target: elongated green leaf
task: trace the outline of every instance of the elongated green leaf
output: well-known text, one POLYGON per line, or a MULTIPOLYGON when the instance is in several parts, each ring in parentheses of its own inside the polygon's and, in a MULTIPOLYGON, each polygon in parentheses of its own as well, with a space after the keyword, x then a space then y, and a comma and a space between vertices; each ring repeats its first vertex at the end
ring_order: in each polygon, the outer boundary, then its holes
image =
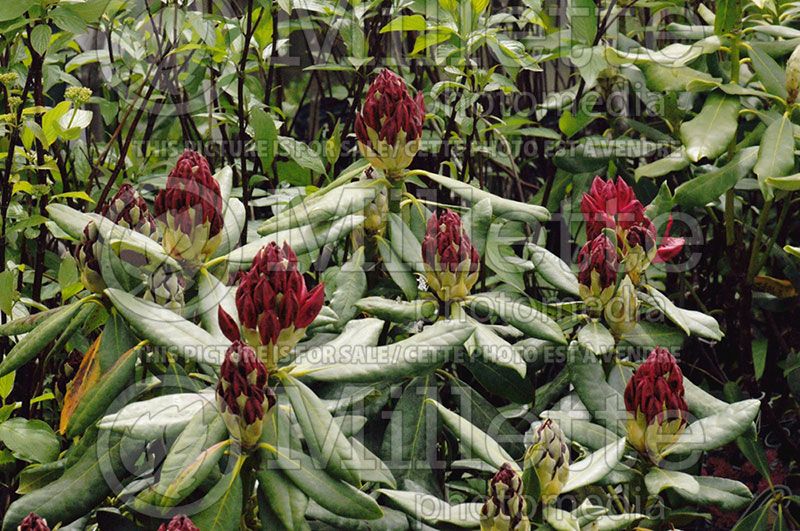
MULTIPOLYGON (((694 486, 683 482, 669 486, 689 503, 700 505, 715 505, 727 511, 737 511, 747 506, 752 500, 752 495, 747 487, 740 482, 724 478, 705 476, 691 476, 684 474, 693 480, 697 488, 685 488, 694 486)), ((682 474, 677 471, 672 474, 682 474)))
POLYGON ((209 403, 214 404, 213 389, 200 393, 180 393, 165 395, 147 400, 130 403, 117 412, 103 417, 98 423, 98 428, 125 434, 136 439, 147 440, 154 440, 164 437, 175 437, 182 431, 195 415, 209 403))
POLYGON ((550 341, 561 344, 567 344, 566 339, 559 325, 547 315, 528 305, 514 300, 505 293, 497 292, 491 292, 473 296, 470 300, 471 307, 481 310, 488 311, 521 330, 529 336, 550 341))
POLYGON ((751 46, 748 50, 748 54, 751 60, 753 68, 766 91, 785 100, 788 96, 786 85, 786 80, 783 68, 777 64, 775 60, 757 46, 751 46))
POLYGON ((583 347, 599 356, 605 356, 610 353, 615 346, 615 340, 611 334, 600 321, 593 319, 579 330, 577 336, 577 340, 583 347))
POLYGON ((580 531, 580 526, 576 518, 567 511, 549 505, 542 508, 544 521, 548 524, 556 531, 580 531))
POLYGON ((512 345, 507 341, 498 335, 492 328, 474 320, 467 316, 468 323, 475 327, 475 331, 473 335, 465 345, 469 353, 478 352, 486 362, 516 371, 520 377, 525 377, 527 370, 527 366, 519 351, 520 349, 512 345))
POLYGON ((312 458, 306 455, 283 448, 277 448, 276 459, 284 474, 288 477, 304 492, 323 507, 336 514, 344 517, 371 520, 380 518, 384 515, 375 500, 363 492, 348 484, 333 478, 318 466, 312 458))
POLYGON ((565 493, 589 485, 598 481, 604 477, 615 468, 620 461, 624 453, 626 439, 623 437, 594 452, 584 459, 571 463, 569 467, 569 476, 561 492, 565 493))
POLYGON ((648 177, 652 178, 661 177, 668 174, 679 171, 689 166, 690 162, 686 154, 685 148, 681 148, 664 158, 637 167, 634 172, 634 176, 637 181, 643 177, 648 177))
POLYGON ((367 289, 367 278, 363 268, 365 248, 361 247, 353 253, 350 260, 342 266, 336 278, 336 288, 332 297, 330 305, 339 317, 339 325, 343 326, 357 314, 358 310, 356 302, 362 298, 367 289))
POLYGON ((593 0, 570 0, 567 4, 567 16, 570 22, 571 30, 571 37, 573 41, 589 45, 594 44, 595 36, 598 30, 597 6, 593 0))
POLYGON ((738 123, 739 99, 718 93, 713 93, 708 98, 699 114, 691 120, 682 124, 680 128, 681 139, 685 147, 688 158, 694 163, 704 158, 713 159, 724 153, 736 133, 738 123))
POLYGON ((463 182, 437 174, 415 169, 414 174, 422 175, 449 189, 472 204, 476 203, 481 200, 487 198, 491 201, 492 211, 495 215, 522 221, 537 222, 550 220, 550 212, 541 206, 523 203, 500 197, 463 182))
POLYGON ((570 267, 562 260, 557 256, 546 249, 533 244, 528 244, 527 248, 531 253, 530 261, 534 264, 536 274, 551 285, 560 290, 574 295, 578 295, 578 283, 577 278, 572 272, 570 267))
POLYGON ((6 375, 22 366, 33 358, 65 329, 76 316, 82 305, 82 301, 77 301, 48 316, 46 320, 38 322, 37 326, 15 345, 8 353, 0 363, 0 377, 6 375))
POLYGON ((755 145, 743 149, 735 154, 731 161, 722 167, 697 176, 676 187, 674 195, 674 203, 686 207, 701 207, 716 200, 739 181, 747 176, 753 168, 757 160, 759 149, 755 145))
POLYGON ((391 505, 404 512, 412 517, 438 529, 444 526, 453 526, 463 528, 477 528, 479 524, 479 518, 481 503, 467 503, 452 505, 434 496, 417 492, 404 491, 385 489, 379 489, 378 492, 386 497, 391 505))
POLYGON ((356 182, 358 183, 347 184, 331 190, 323 195, 302 202, 295 206, 264 222, 259 229, 259 234, 264 235, 308 225, 315 225, 362 211, 367 204, 375 198, 380 189, 372 182, 356 182))
POLYGON ((410 227, 403 222, 399 215, 391 212, 388 217, 388 222, 391 246, 394 252, 401 258, 402 262, 411 267, 413 271, 420 273, 424 273, 421 244, 412 231, 410 227))
POLYGON ((462 345, 472 335, 474 328, 467 324, 451 321, 440 321, 410 338, 394 344, 378 347, 365 347, 361 349, 336 349, 321 358, 309 354, 303 357, 303 365, 296 368, 294 374, 302 374, 304 378, 329 382, 349 382, 356 383, 391 382, 404 378, 426 373, 440 366, 450 357, 454 350, 462 345))
POLYGON ((305 515, 308 505, 308 498, 305 493, 290 480, 279 469, 267 469, 263 468, 257 472, 258 488, 280 522, 287 530, 302 529, 306 526, 305 515))
POLYGON ((429 429, 428 415, 434 413, 426 406, 426 399, 436 400, 437 394, 434 375, 425 375, 413 379, 406 387, 391 413, 390 419, 384 437, 380 453, 402 485, 408 480, 431 494, 437 493, 439 489, 429 462, 431 453, 436 449, 438 431, 433 428, 429 429))
POLYGON ((62 311, 65 307, 58 307, 15 319, 0 325, 0 336, 11 336, 24 334, 29 332, 48 319, 62 311))
POLYGON ((645 476, 645 484, 649 493, 655 495, 668 488, 679 488, 682 492, 689 493, 696 495, 701 487, 694 477, 689 474, 673 470, 663 469, 653 466, 645 476))
POLYGON ((310 379, 319 379, 320 373, 324 374, 327 370, 335 370, 339 364, 354 363, 358 361, 350 358, 350 354, 355 354, 362 348, 366 353, 366 348, 377 345, 381 331, 384 325, 382 320, 369 318, 350 321, 345 327, 341 334, 329 342, 321 346, 312 348, 297 356, 292 374, 298 376, 306 377, 310 379))
POLYGON ((319 463, 333 476, 355 484, 360 483, 360 462, 352 446, 321 401, 314 392, 298 380, 290 376, 285 376, 284 387, 313 457, 319 463))
POLYGON ((226 285, 205 269, 201 269, 197 276, 198 294, 196 301, 192 301, 192 309, 188 310, 189 314, 199 314, 202 327, 223 344, 228 341, 219 326, 218 317, 218 309, 221 305, 231 317, 237 315, 235 304, 235 289, 226 285))
POLYGON ((377 245, 383 264, 384 269, 388 272, 393 281, 399 286, 408 300, 411 301, 417 298, 418 290, 418 282, 411 267, 395 252, 389 241, 379 236, 376 236, 377 245))
POLYGON ((507 452, 493 439, 484 432, 459 415, 449 410, 437 401, 429 399, 426 402, 437 410, 443 422, 459 439, 461 447, 461 455, 465 458, 476 457, 493 466, 499 470, 506 462, 519 471, 518 466, 507 452))
POLYGON ((760 188, 765 198, 771 198, 773 193, 766 182, 766 178, 775 178, 790 175, 794 170, 794 140, 792 123, 787 115, 783 115, 780 119, 773 122, 768 126, 760 143, 758 159, 753 169, 758 178, 760 188))
POLYGON ((58 438, 48 424, 38 419, 13 418, 0 423, 0 441, 19 459, 30 462, 45 463, 53 461, 58 455, 60 444, 58 438))
POLYGON ((10 505, 3 521, 3 531, 14 531, 22 519, 32 512, 44 517, 53 528, 59 523, 68 524, 91 511, 111 493, 111 479, 121 480, 125 478, 124 462, 135 462, 140 449, 128 445, 124 450, 129 454, 119 455, 123 448, 122 440, 117 437, 103 439, 102 444, 93 445, 87 449, 79 459, 65 471, 60 478, 46 486, 22 497, 10 505))
POLYGON ((220 365, 227 345, 201 328, 171 311, 156 304, 138 298, 120 290, 108 288, 106 294, 120 313, 141 336, 149 340, 155 345, 169 348, 185 358, 213 365, 220 365))
POLYGON ((722 446, 734 440, 748 429, 758 413, 760 405, 758 400, 750 399, 728 405, 725 409, 720 412, 701 419, 688 425, 676 443, 665 450, 664 455, 683 454, 714 449, 722 446))
POLYGON ((362 298, 354 304, 358 310, 385 320, 395 322, 407 322, 431 319, 436 313, 438 308, 435 302, 431 301, 416 300, 411 302, 398 301, 381 297, 373 296, 362 298))
POLYGON ((622 395, 606 382, 606 377, 599 359, 594 354, 584 351, 574 341, 568 349, 567 364, 571 381, 579 397, 597 422, 611 431, 620 435, 625 435, 626 410, 622 395))
POLYGON ((362 224, 365 218, 361 215, 349 215, 330 223, 325 223, 303 226, 274 232, 232 251, 228 254, 217 259, 227 263, 232 270, 245 269, 250 266, 255 256, 260 249, 272 242, 280 244, 288 243, 299 256, 316 250, 329 243, 335 242, 348 234, 354 228, 362 224))
POLYGON ((215 500, 211 505, 199 513, 191 517, 196 526, 205 531, 236 531, 240 529, 243 507, 243 492, 242 477, 238 474, 238 470, 234 469, 229 474, 223 475, 217 484, 205 495, 205 500, 215 500))
POLYGON ((714 19, 714 30, 715 34, 721 36, 727 33, 733 29, 741 26, 742 22, 742 18, 743 0, 719 0, 716 4, 716 11, 714 19))

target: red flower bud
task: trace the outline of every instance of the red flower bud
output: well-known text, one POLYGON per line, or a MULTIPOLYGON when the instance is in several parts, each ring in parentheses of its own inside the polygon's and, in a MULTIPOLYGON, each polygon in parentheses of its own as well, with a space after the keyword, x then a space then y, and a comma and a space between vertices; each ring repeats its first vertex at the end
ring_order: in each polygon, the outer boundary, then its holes
POLYGON ((529 525, 522 479, 521 475, 513 469, 509 463, 504 463, 500 469, 489 482, 488 491, 488 498, 482 507, 480 513, 481 529, 499 529, 518 530, 529 529, 529 525))
POLYGON ((657 263, 666 262, 678 255, 684 246, 685 240, 679 237, 670 237, 670 232, 672 224, 672 217, 670 216, 663 236, 657 250, 655 259, 653 261, 657 263))
POLYGON ((425 111, 422 93, 418 93, 416 98, 411 99, 405 82, 401 77, 385 68, 370 86, 361 112, 356 114, 355 129, 361 151, 372 165, 382 170, 395 171, 401 170, 408 166, 419 148, 419 140, 422 134, 422 127, 425 116, 425 111))
POLYGON ((618 178, 616 184, 610 178, 607 182, 596 176, 588 194, 584 194, 581 203, 581 210, 586 221, 587 239, 593 239, 605 228, 619 228, 626 230, 645 219, 643 206, 635 196, 631 187, 622 179, 618 178))
POLYGON ((168 176, 166 188, 158 192, 155 202, 155 215, 162 224, 163 239, 161 244, 173 257, 190 262, 201 262, 211 255, 221 241, 220 233, 223 225, 223 216, 222 200, 219 184, 213 176, 207 160, 201 154, 187 149, 181 156, 168 176))
MULTIPOLYGON (((273 369, 277 361, 303 337, 305 330, 318 315, 324 302, 324 288, 321 283, 309 292, 306 287, 304 276, 299 272, 296 255, 287 243, 281 248, 274 241, 258 252, 249 271, 243 274, 235 298, 239 321, 243 329, 243 336, 250 345, 266 347, 263 358, 269 369, 273 369)), ((220 325, 228 338, 237 337, 232 320, 222 316, 223 310, 220 314, 220 325)))
POLYGON ((467 296, 477 280, 480 258, 477 249, 473 246, 462 225, 460 215, 448 210, 439 215, 435 213, 428 219, 425 238, 422 243, 422 256, 428 283, 442 300, 461 299, 467 296))
POLYGON ((578 257, 579 273, 578 277, 581 285, 592 287, 592 273, 596 271, 602 289, 616 284, 619 265, 616 247, 606 235, 601 234, 586 243, 579 253, 578 257))
POLYGON ((220 376, 216 391, 217 402, 230 433, 234 438, 240 441, 243 447, 250 448, 258 442, 262 428, 262 422, 265 412, 275 404, 275 395, 267 386, 268 371, 253 349, 239 341, 235 341, 228 349, 220 369, 220 376))
POLYGON ((18 527, 18 531, 51 531, 45 519, 32 512, 25 517, 20 523, 18 527))
POLYGON ((102 215, 117 224, 135 231, 150 237, 156 234, 157 229, 155 220, 151 214, 145 201, 132 185, 126 183, 122 185, 116 195, 106 204, 102 210, 102 215))
POLYGON ((200 529, 194 524, 190 518, 184 515, 177 515, 170 520, 170 522, 162 524, 158 529, 158 531, 200 531, 200 529))
POLYGON ((683 430, 686 424, 688 407, 684 397, 684 390, 682 373, 675 359, 667 349, 658 347, 653 350, 628 381, 624 395, 625 406, 629 414, 628 427, 628 437, 631 444, 641 452, 649 454, 656 459, 662 449, 669 445, 683 430))

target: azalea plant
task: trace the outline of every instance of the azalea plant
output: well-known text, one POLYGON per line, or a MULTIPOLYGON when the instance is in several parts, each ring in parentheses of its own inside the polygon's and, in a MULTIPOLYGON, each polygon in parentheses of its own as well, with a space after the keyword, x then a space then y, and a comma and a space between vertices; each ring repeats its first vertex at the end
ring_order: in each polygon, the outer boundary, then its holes
POLYGON ((92 529, 225 530, 248 529, 400 529, 563 530, 711 528, 730 518, 736 530, 796 527, 799 498, 791 492, 797 456, 790 457, 797 408, 798 342, 785 314, 799 284, 797 224, 789 215, 797 188, 793 154, 800 59, 790 6, 728 2, 692 8, 703 24, 667 26, 682 41, 645 49, 648 10, 670 16, 670 6, 569 1, 564 18, 546 1, 511 14, 488 2, 443 2, 435 14, 416 4, 400 5, 390 18, 378 4, 253 3, 219 6, 25 0, 1 13, 0 102, 3 106, 2 272, 0 388, 0 463, 2 530, 92 529), (301 30, 338 32, 330 63, 294 71, 286 60, 301 30), (523 111, 509 104, 521 91, 545 85, 547 71, 568 67, 577 74, 523 111), (628 103, 652 97, 641 116, 615 115, 611 106, 620 85, 635 89, 628 103), (70 42, 91 27, 108 36, 108 51, 70 42), (408 37, 414 62, 391 62, 390 44, 408 37), (94 91, 80 85, 94 66, 109 79, 94 91), (747 466, 764 480, 756 488, 735 473, 747 466), (725 451, 742 465, 710 467, 725 451), (552 149, 551 156, 526 154, 526 145, 552 149), (600 146, 626 147, 622 156, 609 156, 600 146))

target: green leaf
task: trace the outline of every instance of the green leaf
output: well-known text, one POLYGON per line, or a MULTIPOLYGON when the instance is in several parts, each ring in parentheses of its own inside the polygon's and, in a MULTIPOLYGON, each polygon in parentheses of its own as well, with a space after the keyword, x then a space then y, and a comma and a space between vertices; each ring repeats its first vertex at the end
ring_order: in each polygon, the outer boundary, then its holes
POLYGON ((566 511, 553 506, 547 505, 542 508, 543 517, 546 523, 556 531, 580 531, 580 526, 577 520, 573 515, 566 511))
POLYGON ((97 424, 98 428, 124 434, 129 437, 142 440, 156 440, 162 437, 176 437, 205 405, 214 402, 213 388, 201 393, 175 393, 135 402, 126 405, 117 412, 104 416, 97 424))
POLYGON ((554 342, 560 344, 566 344, 567 341, 559 325, 547 315, 528 305, 514 300, 506 294, 501 292, 489 292, 471 297, 469 303, 471 308, 489 312, 499 317, 522 331, 528 336, 554 342))
MULTIPOLYGON (((11 316, 14 304, 19 297, 19 292, 16 291, 15 286, 16 288, 17 271, 10 269, 0 273, 0 311, 11 316)), ((4 324, 3 328, 9 325, 4 324)), ((11 334, 2 334, 6 336, 11 334)))
POLYGON ((404 512, 413 518, 420 520, 436 529, 440 529, 450 526, 473 529, 479 527, 479 516, 482 503, 465 503, 453 505, 432 495, 414 492, 384 489, 378 489, 379 493, 388 498, 391 505, 404 512))
POLYGON ((594 44, 594 40, 597 32, 598 21, 597 14, 597 7, 594 0, 569 0, 567 4, 567 16, 570 22, 572 40, 589 45, 594 44))
POLYGON ((518 466, 510 455, 493 439, 484 432, 462 417, 451 411, 435 400, 427 399, 426 402, 437 410, 443 422, 454 434, 459 439, 461 456, 468 459, 476 457, 499 470, 505 463, 509 463, 514 468, 519 471, 518 466))
POLYGON ((758 159, 753 169, 758 178, 759 186, 765 198, 771 198, 773 193, 766 182, 766 178, 775 178, 790 175, 794 169, 794 147, 793 126, 788 116, 784 114, 781 118, 772 122, 768 127, 760 143, 758 159))
POLYGON ((68 524, 90 512, 102 502, 111 492, 112 479, 125 477, 125 462, 134 463, 141 449, 127 446, 125 455, 120 455, 123 446, 122 439, 113 437, 86 449, 78 460, 68 468, 60 478, 46 486, 23 496, 10 505, 3 521, 3 531, 15 531, 21 520, 31 512, 35 513, 46 519, 53 528, 59 523, 68 524))
POLYGON ((698 493, 700 486, 696 479, 692 476, 683 472, 655 467, 651 467, 645 478, 645 483, 648 492, 652 495, 657 495, 662 491, 669 488, 678 488, 682 491, 694 495, 698 493))
POLYGON ((384 33, 398 31, 406 32, 411 31, 423 32, 428 28, 428 24, 423 16, 419 15, 402 15, 395 18, 390 22, 381 28, 380 33, 384 33))
POLYGON ((175 506, 193 491, 208 475, 221 457, 224 446, 219 445, 226 440, 228 434, 227 429, 215 403, 206 402, 202 407, 191 419, 172 445, 159 469, 158 482, 137 495, 136 503, 155 504, 164 507, 175 506))
POLYGON ((680 131, 681 139, 686 149, 686 153, 690 161, 697 162, 703 158, 714 159, 725 152, 731 141, 735 136, 738 124, 739 98, 727 96, 716 92, 709 96, 700 112, 696 117, 689 121, 681 124, 680 131))
POLYGON ((437 174, 421 170, 414 170, 413 174, 424 176, 449 189, 471 204, 487 198, 491 201, 493 215, 533 223, 546 221, 550 220, 550 213, 546 208, 539 206, 512 200, 495 195, 463 182, 437 174))
POLYGON ((431 319, 436 314, 438 307, 434 301, 426 300, 417 300, 409 302, 403 301, 399 301, 376 296, 361 298, 355 304, 356 308, 360 311, 376 317, 383 320, 397 323, 431 319))
POLYGON ((591 352, 602 357, 607 355, 612 352, 615 346, 615 340, 611 334, 598 319, 593 319, 578 331, 577 338, 578 343, 591 352))
POLYGON ((47 50, 52 34, 50 27, 44 24, 39 24, 33 28, 30 34, 30 39, 31 47, 40 55, 44 55, 47 50))
POLYGON ((794 175, 783 177, 768 177, 766 180, 766 184, 777 189, 789 191, 795 191, 800 190, 800 174, 794 174, 794 175))
POLYGON ((314 392, 298 380, 288 375, 283 380, 285 390, 306 440, 313 458, 335 477, 356 484, 360 481, 360 463, 352 446, 341 431, 324 405, 314 392))
POLYGON ((557 422, 568 439, 592 450, 596 450, 606 446, 612 441, 616 441, 618 438, 616 434, 599 425, 595 424, 588 420, 576 418, 569 411, 551 410, 541 412, 541 418, 550 418, 557 422))
POLYGON ((615 468, 622 458, 624 454, 626 440, 624 436, 617 440, 594 452, 584 459, 574 462, 569 465, 569 477, 560 492, 565 493, 595 483, 604 477, 615 468))
POLYGON ((323 345, 312 348, 305 352, 300 353, 294 361, 293 375, 314 380, 319 378, 321 372, 324 381, 326 369, 337 373, 341 369, 347 369, 344 364, 356 362, 347 356, 346 349, 365 349, 377 345, 384 324, 383 320, 367 318, 349 321, 340 335, 323 345))
POLYGON ((752 66, 759 79, 762 83, 766 91, 785 100, 789 97, 786 87, 786 80, 784 70, 775 60, 757 46, 751 46, 748 51, 752 66))
POLYGON ((688 335, 694 335, 708 339, 718 341, 722 339, 723 334, 716 319, 701 312, 683 309, 678 307, 665 295, 658 291, 654 286, 646 285, 647 294, 640 294, 640 299, 647 304, 657 309, 661 312, 680 328, 688 335))
POLYGON ((719 0, 716 4, 716 11, 714 19, 714 33, 720 37, 737 27, 741 27, 742 21, 742 14, 743 4, 742 0, 719 0))
POLYGON ((422 251, 421 244, 411 229, 401 218, 397 213, 389 213, 388 220, 388 226, 391 246, 396 255, 408 266, 418 273, 424 273, 424 268, 422 262, 422 251))
POLYGON ((30 462, 47 463, 55 460, 60 450, 60 441, 48 424, 37 419, 12 418, 0 424, 0 440, 14 455, 18 459, 30 462))
POLYGON ((363 297, 367 290, 367 277, 363 269, 365 249, 363 246, 354 252, 350 260, 343 265, 336 277, 336 288, 332 297, 330 306, 339 317, 339 326, 343 326, 357 315, 358 309, 355 303, 363 297))
POLYGON ((681 184, 675 189, 674 200, 676 204, 689 208, 694 207, 701 208, 707 204, 715 201, 728 190, 734 187, 738 181, 748 176, 756 163, 759 150, 755 145, 738 151, 730 161, 722 167, 697 176, 692 179, 681 184))
POLYGON ((605 373, 599 359, 594 354, 585 352, 578 346, 577 342, 573 342, 568 349, 567 364, 571 381, 579 397, 597 422, 611 431, 620 435, 625 435, 625 424, 627 416, 622 395, 607 383, 605 373))
POLYGON ((524 378, 527 371, 527 366, 518 349, 497 334, 494 329, 475 320, 469 317, 466 317, 467 322, 475 327, 475 331, 472 337, 466 344, 467 349, 470 354, 477 351, 483 359, 491 364, 510 369, 516 371, 519 376, 524 378))
POLYGON ((481 257, 485 254, 488 234, 492 221, 492 211, 491 202, 487 197, 472 205, 472 207, 462 217, 463 226, 467 228, 469 237, 481 257))
POLYGON ((18 0, 4 5, 2 10, 0 10, 0 22, 2 22, 15 19, 23 14, 31 7, 38 4, 38 0, 18 0))
POLYGON ((299 165, 316 173, 325 173, 325 167, 319 155, 306 144, 293 138, 284 136, 277 136, 278 143, 288 156, 299 165))
MULTIPOLYGON (((682 474, 690 478, 697 484, 697 488, 684 488, 686 487, 694 487, 685 481, 675 485, 670 485, 671 489, 681 496, 687 502, 693 505, 715 505, 726 511, 737 511, 747 506, 752 500, 752 495, 747 487, 740 482, 730 479, 708 476, 690 476, 682 474)), ((672 474, 681 474, 677 471, 672 474)))
POLYGON ((262 164, 263 171, 269 172, 275 156, 275 152, 278 136, 278 132, 273 119, 271 115, 259 108, 255 108, 251 110, 251 124, 254 130, 254 140, 256 144, 256 149, 262 164))
POLYGON ((653 91, 662 92, 671 92, 676 91, 680 92, 689 91, 690 84, 699 80, 707 82, 718 82, 722 80, 715 78, 705 72, 700 71, 684 66, 668 66, 655 63, 649 63, 639 66, 645 76, 647 88, 653 91))
POLYGON ((530 259, 535 268, 535 273, 545 281, 554 287, 566 293, 578 295, 578 282, 570 267, 560 258, 546 249, 531 243, 526 245, 531 254, 530 259))
POLYGON ((426 405, 426 399, 436 399, 437 393, 434 376, 429 374, 412 379, 404 390, 391 413, 382 444, 381 455, 388 464, 401 484, 407 480, 421 487, 432 495, 440 490, 429 462, 429 454, 436 444, 437 430, 429 430, 428 414, 429 410, 426 405))
POLYGON ((686 149, 682 147, 675 151, 665 158, 659 159, 650 163, 638 166, 634 171, 634 176, 636 181, 643 177, 655 178, 664 176, 681 170, 689 166, 690 162, 686 154, 686 149))
POLYGON ((41 322, 8 352, 0 364, 0 376, 4 376, 24 365, 34 357, 61 333, 70 323, 77 314, 81 307, 81 300, 64 307, 41 322))
POLYGON ((209 507, 197 514, 192 516, 192 520, 196 526, 205 531, 239 531, 243 509, 243 490, 242 477, 238 472, 238 468, 234 468, 229 474, 223 475, 219 481, 204 497, 209 500, 215 500, 209 507))
POLYGON ((747 430, 759 412, 760 402, 755 399, 750 399, 728 405, 724 410, 701 419, 688 425, 683 433, 675 443, 664 451, 664 455, 679 454, 685 454, 697 451, 703 451, 715 449, 733 441, 747 430))
POLYGON ((258 488, 276 516, 287 530, 302 529, 306 526, 305 515, 308 504, 308 498, 303 491, 290 480, 279 469, 263 468, 257 472, 258 488))
POLYGON ((375 240, 383 263, 383 267, 389 274, 392 279, 400 288, 408 300, 413 300, 417 298, 418 292, 418 282, 411 268, 394 250, 389 242, 380 236, 376 236, 375 240))
MULTIPOLYGON (((461 346, 472 335, 474 328, 468 324, 452 321, 439 321, 408 339, 389 345, 377 347, 367 347, 355 351, 358 355, 351 355, 348 349, 326 349, 326 355, 308 353, 292 372, 309 379, 330 382, 347 382, 358 383, 389 382, 426 373, 442 365, 451 355, 456 347, 461 346)), ((360 321, 352 321, 348 326, 360 321)))
POLYGON ((283 473, 288 477, 304 492, 323 507, 338 515, 350 518, 373 520, 383 517, 383 513, 375 500, 365 493, 346 483, 335 479, 320 468, 312 458, 304 454, 283 448, 277 448, 276 459, 283 473))
POLYGON ((106 294, 120 313, 141 336, 151 341, 154 345, 166 347, 187 359, 218 366, 222 363, 223 348, 228 345, 220 344, 219 340, 195 324, 179 316, 173 312, 154 303, 145 301, 118 289, 108 288, 106 294))

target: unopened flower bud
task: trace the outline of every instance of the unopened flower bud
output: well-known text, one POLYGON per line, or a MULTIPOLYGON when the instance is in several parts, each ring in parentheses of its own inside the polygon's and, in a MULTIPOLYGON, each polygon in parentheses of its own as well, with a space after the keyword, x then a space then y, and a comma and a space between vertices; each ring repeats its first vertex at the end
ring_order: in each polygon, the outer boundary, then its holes
POLYGON ((162 227, 162 246, 172 257, 195 266, 202 264, 217 248, 222 240, 221 232, 223 227, 222 200, 219 184, 213 176, 207 160, 201 154, 187 149, 181 156, 168 176, 166 188, 158 192, 155 202, 155 215, 162 227))
POLYGON ((425 111, 422 93, 418 93, 415 99, 410 96, 405 82, 401 77, 385 68, 370 86, 361 112, 356 115, 355 130, 360 150, 372 166, 394 176, 410 165, 420 146, 425 111))
POLYGON ((684 398, 683 375, 675 359, 667 349, 658 347, 654 349, 634 373, 628 382, 624 394, 625 405, 628 412, 627 429, 627 438, 631 445, 643 455, 647 456, 656 464, 660 461, 663 450, 675 442, 686 426, 688 406, 684 398))
POLYGON ((16 84, 19 78, 18 74, 12 71, 10 72, 5 72, 0 75, 0 83, 8 87, 16 84))
POLYGON ((595 239, 605 228, 626 230, 645 218, 644 209, 641 203, 636 197, 631 187, 622 179, 618 177, 616 185, 612 179, 605 181, 599 177, 595 177, 589 192, 583 195, 581 202, 581 209, 586 223, 587 239, 595 239))
POLYGON ((186 287, 186 283, 185 279, 180 271, 172 271, 170 267, 163 265, 150 274, 147 279, 147 288, 143 295, 143 299, 154 302, 179 314, 184 305, 184 294, 186 287))
POLYGON ((273 241, 258 252, 249 271, 243 274, 235 296, 241 335, 232 318, 219 308, 220 326, 227 337, 233 341, 241 337, 250 345, 257 349, 261 358, 271 371, 275 368, 279 359, 285 356, 303 337, 306 329, 318 315, 324 302, 324 288, 321 283, 309 292, 306 287, 305 279, 298 269, 297 257, 289 245, 285 243, 282 249, 273 241))
POLYGON ((50 527, 48 525, 46 520, 38 515, 32 512, 25 517, 20 523, 18 527, 18 531, 50 531, 50 527))
POLYGON ((488 498, 481 509, 480 516, 481 531, 526 531, 530 529, 525 498, 524 494, 522 477, 512 467, 509 463, 505 463, 489 482, 488 491, 488 498))
POLYGON ((480 257, 463 228, 460 215, 448 210, 440 215, 432 214, 427 223, 426 234, 422 244, 423 261, 428 284, 442 301, 457 300, 465 298, 478 280, 480 263, 480 257))
POLYGON ((540 494, 542 504, 549 504, 557 498, 568 478, 570 453, 563 433, 557 423, 550 419, 545 419, 534 432, 533 441, 526 451, 524 461, 525 468, 534 470, 539 480, 540 494))
POLYGON ((579 270, 578 278, 580 295, 590 308, 596 313, 604 307, 615 291, 619 269, 619 263, 617 249, 613 242, 606 235, 601 233, 586 243, 580 251, 577 258, 579 270))
POLYGON ((264 415, 274 404, 276 399, 272 390, 267 387, 268 372, 265 366, 257 356, 253 349, 239 341, 235 341, 228 349, 220 369, 220 376, 216 391, 217 402, 230 435, 241 444, 243 448, 249 449, 256 445, 261 435, 264 415))
POLYGON ((618 339, 629 333, 635 328, 638 318, 639 301, 636 293, 636 289, 631 280, 627 275, 621 282, 612 296, 605 305, 603 309, 603 315, 613 335, 618 339))
POLYGON ((161 524, 157 531, 200 531, 200 530, 187 515, 177 515, 171 519, 168 523, 161 524))

